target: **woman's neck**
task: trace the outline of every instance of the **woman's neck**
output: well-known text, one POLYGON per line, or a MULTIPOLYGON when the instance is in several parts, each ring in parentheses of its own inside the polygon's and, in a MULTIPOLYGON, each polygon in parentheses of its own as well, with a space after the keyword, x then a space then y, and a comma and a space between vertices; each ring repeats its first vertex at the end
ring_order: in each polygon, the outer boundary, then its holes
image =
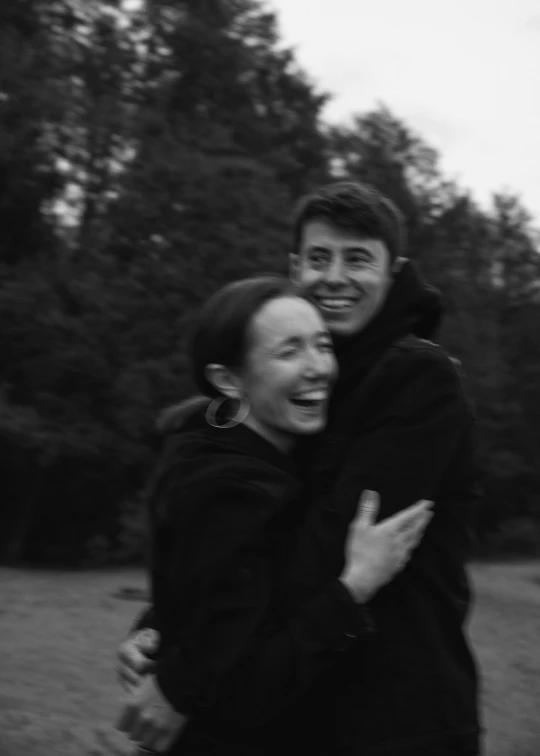
POLYGON ((243 424, 262 437, 284 454, 290 453, 295 443, 295 439, 293 435, 278 430, 262 424, 258 422, 252 416, 248 415, 243 424))

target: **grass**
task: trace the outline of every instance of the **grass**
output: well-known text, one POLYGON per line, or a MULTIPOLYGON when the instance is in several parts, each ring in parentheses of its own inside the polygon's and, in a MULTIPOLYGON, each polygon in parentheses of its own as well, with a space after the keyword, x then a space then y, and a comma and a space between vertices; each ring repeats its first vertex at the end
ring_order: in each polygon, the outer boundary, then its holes
MULTIPOLYGON (((142 605, 139 600, 122 600, 117 596, 124 588, 144 588, 145 578, 141 571, 131 570, 96 572, 56 572, 21 570, 1 568, 0 576, 0 755, 5 756, 108 756, 131 753, 131 748, 114 726, 122 695, 115 679, 115 648, 142 605)), ((477 595, 470 631, 482 669, 484 684, 484 714, 488 732, 486 756, 540 756, 540 563, 502 565, 478 564, 471 568, 477 595)))

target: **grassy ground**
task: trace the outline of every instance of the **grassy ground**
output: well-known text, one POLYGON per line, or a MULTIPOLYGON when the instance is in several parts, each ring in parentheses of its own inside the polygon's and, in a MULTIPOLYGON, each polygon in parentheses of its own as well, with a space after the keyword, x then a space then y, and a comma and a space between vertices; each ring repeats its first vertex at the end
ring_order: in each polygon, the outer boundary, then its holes
MULTIPOLYGON (((112 725, 117 714, 120 696, 114 673, 114 648, 141 606, 141 602, 121 600, 116 595, 123 587, 144 587, 144 577, 140 571, 69 573, 0 569, 0 756, 109 756, 131 752, 125 741, 112 725)), ((539 563, 523 565, 475 565, 472 571, 477 593, 471 632, 483 672, 485 718, 489 734, 486 756, 540 756, 540 567, 539 563)))

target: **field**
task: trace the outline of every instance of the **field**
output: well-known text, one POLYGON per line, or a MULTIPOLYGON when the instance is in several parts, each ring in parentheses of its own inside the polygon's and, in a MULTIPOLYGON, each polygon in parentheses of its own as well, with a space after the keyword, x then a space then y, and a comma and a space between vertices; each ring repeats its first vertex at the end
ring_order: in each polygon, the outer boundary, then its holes
MULTIPOLYGON (((50 572, 1 568, 0 573, 0 756, 107 756, 129 754, 131 749, 113 726, 118 711, 121 695, 115 679, 115 647, 142 605, 138 600, 122 600, 119 595, 125 589, 143 589, 145 581, 142 571, 72 572, 50 572)), ((483 673, 485 722, 488 730, 486 756, 540 756, 540 563, 506 565, 473 565, 472 574, 477 596, 470 630, 483 673)))

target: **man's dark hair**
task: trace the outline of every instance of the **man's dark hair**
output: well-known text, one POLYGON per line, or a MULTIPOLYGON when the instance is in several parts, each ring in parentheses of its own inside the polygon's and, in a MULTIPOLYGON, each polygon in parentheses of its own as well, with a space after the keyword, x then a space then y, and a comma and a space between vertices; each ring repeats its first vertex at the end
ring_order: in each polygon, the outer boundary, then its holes
POLYGON ((392 261, 401 255, 405 245, 405 230, 402 214, 395 204, 373 187, 358 182, 340 181, 323 187, 302 199, 297 206, 294 218, 294 251, 298 253, 304 228, 309 221, 322 220, 338 228, 352 232, 366 238, 378 239, 386 244, 392 261))

